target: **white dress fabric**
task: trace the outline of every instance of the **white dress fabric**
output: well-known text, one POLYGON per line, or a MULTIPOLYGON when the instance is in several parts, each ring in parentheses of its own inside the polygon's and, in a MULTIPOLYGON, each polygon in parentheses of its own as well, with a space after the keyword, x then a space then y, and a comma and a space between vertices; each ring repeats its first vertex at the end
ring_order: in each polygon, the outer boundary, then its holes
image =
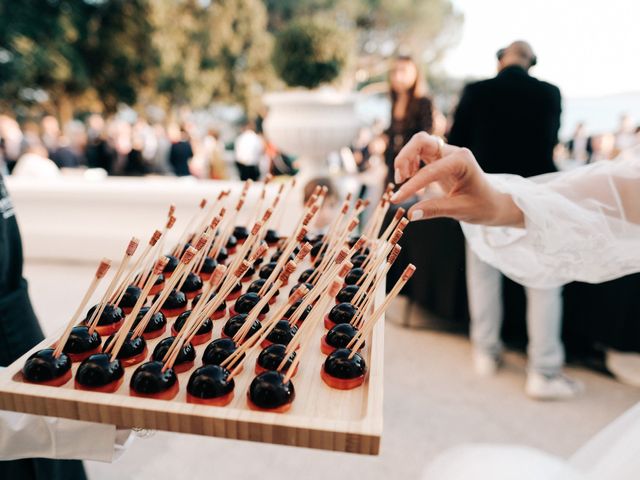
MULTIPOLYGON (((463 224, 463 230, 470 246, 478 256, 521 284, 535 288, 555 287, 574 280, 597 283, 640 271, 640 146, 611 161, 604 161, 568 172, 561 172, 528 179, 515 176, 491 175, 491 182, 503 192, 510 193, 525 215, 525 228, 502 228, 463 224)), ((531 448, 501 445, 465 445, 447 451, 435 459, 426 469, 423 476, 424 480, 499 480, 503 479, 586 480, 636 480, 640 478, 640 403, 609 425, 566 461, 531 448)))
POLYGON ((525 228, 488 227, 463 223, 462 227, 470 246, 482 260, 492 265, 517 282, 532 288, 547 288, 556 287, 574 280, 597 283, 640 271, 640 146, 622 153, 616 160, 600 162, 566 172, 559 172, 526 179, 511 175, 490 175, 490 180, 497 189, 510 194, 525 216, 525 228))

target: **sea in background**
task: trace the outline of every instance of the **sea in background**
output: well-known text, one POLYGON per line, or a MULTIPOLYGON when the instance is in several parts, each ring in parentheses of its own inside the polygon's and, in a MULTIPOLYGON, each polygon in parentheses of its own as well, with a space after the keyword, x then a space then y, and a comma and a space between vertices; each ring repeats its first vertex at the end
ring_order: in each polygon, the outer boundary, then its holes
POLYGON ((577 123, 584 122, 588 133, 595 134, 615 131, 618 127, 621 114, 626 113, 631 117, 636 125, 640 126, 640 92, 635 92, 587 98, 568 98, 564 100, 560 137, 565 140, 570 137, 577 123))
MULTIPOLYGON (((636 125, 640 126, 640 91, 628 93, 607 95, 598 97, 580 98, 564 98, 560 134, 560 139, 564 141, 569 139, 577 123, 584 122, 589 134, 596 134, 616 131, 619 124, 620 117, 624 112, 631 117, 636 125)), ((370 125, 378 118, 388 125, 390 108, 389 101, 385 94, 366 96, 358 103, 357 108, 359 117, 364 124, 370 125)))

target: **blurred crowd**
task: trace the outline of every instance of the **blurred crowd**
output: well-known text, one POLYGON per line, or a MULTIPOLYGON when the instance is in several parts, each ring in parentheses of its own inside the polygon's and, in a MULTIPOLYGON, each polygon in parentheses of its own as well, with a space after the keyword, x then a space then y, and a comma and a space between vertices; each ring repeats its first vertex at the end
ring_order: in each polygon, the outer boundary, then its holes
POLYGON ((38 123, 30 121, 21 125, 9 115, 0 115, 0 170, 17 175, 46 176, 53 175, 61 169, 90 168, 101 168, 109 175, 140 176, 150 174, 183 176, 190 175, 202 178, 225 178, 224 145, 220 141, 218 131, 214 129, 204 129, 191 123, 152 124, 141 118, 131 122, 119 118, 105 119, 102 115, 94 114, 87 117, 85 121, 73 120, 62 127, 55 116, 45 115, 38 123))
POLYGON ((635 123, 630 115, 622 114, 619 121, 619 125, 616 131, 590 134, 586 123, 577 124, 571 138, 567 141, 558 145, 555 152, 556 162, 561 169, 569 168, 602 160, 610 160, 614 158, 622 151, 640 144, 640 124, 635 123))

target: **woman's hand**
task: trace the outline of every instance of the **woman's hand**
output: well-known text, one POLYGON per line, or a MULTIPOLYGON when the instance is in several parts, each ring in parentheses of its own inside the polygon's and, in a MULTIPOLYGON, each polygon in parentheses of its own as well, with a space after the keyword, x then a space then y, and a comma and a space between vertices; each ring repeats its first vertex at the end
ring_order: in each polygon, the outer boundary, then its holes
POLYGON ((510 195, 500 192, 493 187, 469 150, 445 144, 437 137, 422 132, 413 136, 397 156, 394 163, 396 184, 405 182, 390 200, 394 203, 400 203, 411 197, 419 190, 435 182, 442 188, 443 196, 422 201, 412 206, 408 213, 411 221, 442 217, 450 217, 463 222, 497 226, 507 226, 522 227, 524 223, 523 214, 513 201, 510 195), (420 161, 427 164, 420 169, 420 161))

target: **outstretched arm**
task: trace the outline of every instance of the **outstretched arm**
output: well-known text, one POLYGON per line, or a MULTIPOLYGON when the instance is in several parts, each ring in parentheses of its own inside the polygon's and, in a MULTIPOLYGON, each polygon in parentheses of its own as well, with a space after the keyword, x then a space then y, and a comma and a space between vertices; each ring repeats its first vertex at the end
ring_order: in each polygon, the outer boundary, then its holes
POLYGON ((421 133, 412 139, 397 157, 395 164, 399 181, 405 181, 391 201, 401 202, 419 189, 434 182, 440 185, 444 195, 417 203, 409 212, 410 219, 416 220, 446 216, 460 220, 467 239, 474 251, 484 260, 519 282, 532 287, 553 287, 573 280, 600 282, 640 271, 640 149, 630 150, 613 162, 602 162, 568 172, 560 172, 527 179, 510 175, 488 175, 481 171, 470 151, 445 145, 440 149, 436 138, 421 133), (420 170, 419 159, 428 164, 420 170))

